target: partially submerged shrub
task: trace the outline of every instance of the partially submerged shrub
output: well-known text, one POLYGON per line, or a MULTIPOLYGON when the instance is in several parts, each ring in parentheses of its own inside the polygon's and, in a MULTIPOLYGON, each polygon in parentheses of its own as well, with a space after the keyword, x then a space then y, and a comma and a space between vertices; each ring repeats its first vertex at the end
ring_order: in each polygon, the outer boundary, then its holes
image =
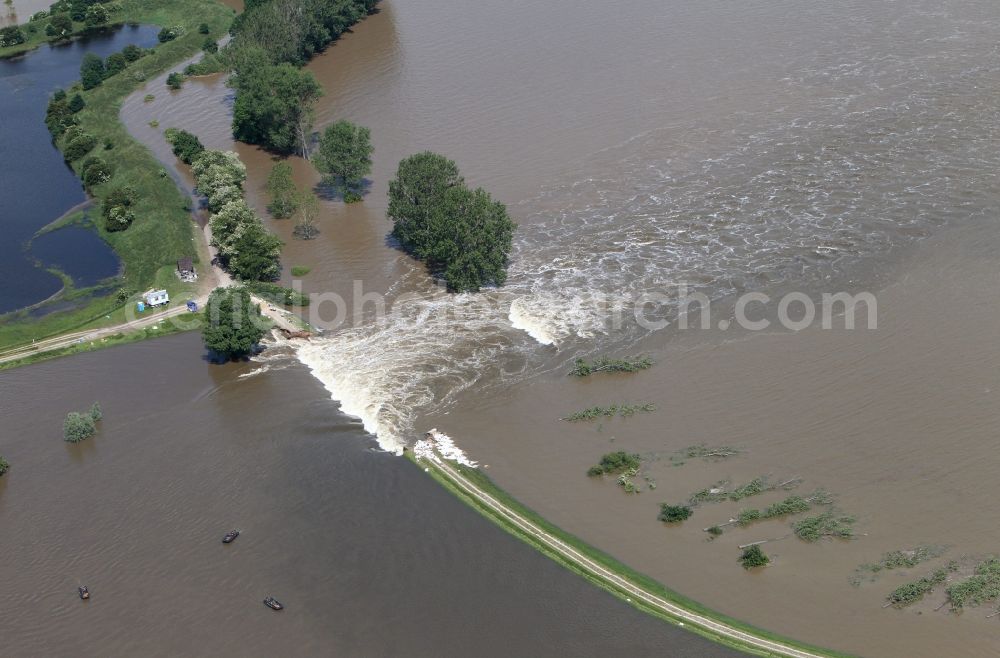
POLYGON ((641 463, 641 457, 637 454, 630 454, 623 451, 615 451, 617 452, 608 453, 603 456, 598 464, 592 467, 588 470, 587 474, 591 476, 597 476, 607 474, 617 474, 632 469, 638 469, 641 463))
POLYGON ((94 435, 96 431, 95 421, 90 416, 75 412, 70 412, 66 417, 64 424, 64 440, 68 442, 75 443, 81 442, 94 435))
POLYGON ((693 512, 691 507, 684 505, 671 505, 663 502, 658 519, 663 522, 668 523, 676 523, 684 521, 692 516, 693 512))
POLYGON ((748 570, 753 568, 766 566, 770 561, 769 557, 762 550, 759 545, 753 545, 744 549, 739 559, 744 569, 748 570))
POLYGON ((0 476, 2 476, 9 471, 10 467, 10 463, 2 456, 0 456, 0 476))

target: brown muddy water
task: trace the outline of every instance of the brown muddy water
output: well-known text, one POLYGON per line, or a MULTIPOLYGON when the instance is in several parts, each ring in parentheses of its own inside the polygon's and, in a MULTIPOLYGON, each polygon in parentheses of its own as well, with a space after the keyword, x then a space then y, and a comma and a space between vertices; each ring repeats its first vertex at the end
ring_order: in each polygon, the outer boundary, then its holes
MULTIPOLYGON (((392 451, 433 425, 447 431, 505 487, 560 525, 713 608, 804 640, 871 656, 990 656, 1000 653, 1000 626, 987 607, 956 615, 937 609, 939 594, 905 612, 881 608, 885 595, 900 583, 926 574, 938 561, 855 588, 848 581, 855 567, 887 551, 927 543, 950 545, 947 556, 964 561, 1000 550, 1000 533, 994 521, 999 321, 995 306, 1000 112, 1000 6, 983 0, 932 2, 642 2, 628 6, 487 2, 389 3, 309 65, 326 90, 316 126, 344 117, 371 126, 376 150, 371 192, 361 205, 326 202, 319 240, 294 242, 290 222, 271 222, 287 243, 284 266, 309 266, 304 289, 356 298, 355 286, 408 302, 397 315, 372 321, 372 304, 306 346, 273 351, 305 363, 334 399, 392 451), (520 225, 507 287, 478 295, 446 296, 386 239, 385 186, 400 158, 426 148, 454 157, 469 180, 506 202, 520 225), (730 318, 734 295, 873 291, 879 298, 878 328, 870 331, 724 332, 608 326, 606 303, 670 289, 682 282, 714 299, 716 318, 730 318), (729 532, 708 544, 700 528, 730 518, 737 505, 705 506, 680 528, 665 528, 655 520, 657 507, 727 477, 737 482, 763 475, 804 478, 803 491, 824 486, 857 521, 857 541, 801 544, 781 521, 729 532), (642 452, 657 488, 634 497, 582 473, 612 447, 642 452), (574 381, 563 376, 573 356, 606 352, 652 354, 658 366, 637 376, 574 381), (654 414, 583 426, 558 421, 561 414, 622 400, 656 402, 654 414), (737 445, 746 452, 730 461, 669 467, 670 452, 702 441, 737 445), (748 575, 735 562, 737 544, 768 538, 772 567, 748 575)), ((230 148, 227 89, 218 78, 189 82, 180 93, 157 88, 153 104, 130 98, 122 116, 170 164, 173 159, 150 120, 195 131, 209 147, 230 148)), ((242 144, 236 149, 251 168, 250 196, 262 207, 269 156, 242 144)), ((319 183, 307 162, 294 161, 300 185, 319 183)), ((654 312, 673 319, 677 309, 668 302, 654 312)), ((331 305, 317 305, 320 321, 332 317, 331 305)))
POLYGON ((512 538, 457 500, 409 462, 376 450, 357 422, 340 414, 303 366, 249 364, 218 367, 200 359, 200 339, 193 333, 52 362, 0 375, 0 449, 13 467, 0 481, 0 570, 5 592, 0 608, 4 656, 498 656, 608 655, 616 651, 645 656, 736 656, 734 652, 637 612, 512 538), (60 435, 63 411, 88 407, 97 398, 106 413, 98 435, 80 445, 65 444, 60 435), (271 594, 287 605, 280 614, 264 608, 261 600, 271 594), (221 535, 234 527, 243 532, 232 545, 222 545, 221 535), (80 602, 76 588, 88 584, 92 599, 80 602))

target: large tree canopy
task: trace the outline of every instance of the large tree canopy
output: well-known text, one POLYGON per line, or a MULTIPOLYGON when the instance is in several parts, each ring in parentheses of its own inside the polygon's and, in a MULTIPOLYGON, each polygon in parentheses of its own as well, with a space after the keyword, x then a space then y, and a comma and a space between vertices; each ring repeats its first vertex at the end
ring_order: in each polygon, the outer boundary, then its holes
POLYGON ((431 272, 441 277, 452 291, 476 291, 487 285, 502 285, 505 281, 515 224, 511 221, 503 204, 494 200, 482 189, 471 190, 466 187, 455 163, 437 154, 425 152, 401 161, 395 180, 390 182, 388 216, 394 223, 393 234, 407 250, 426 262, 431 272))
POLYGON ((427 151, 408 157, 400 162, 396 176, 389 184, 389 201, 387 215, 394 223, 392 233, 406 249, 412 252, 417 258, 424 259, 429 256, 431 211, 450 187, 465 185, 456 163, 440 155, 427 151))
POLYGON ((357 188, 365 176, 371 173, 372 163, 371 156, 373 149, 368 128, 356 125, 345 120, 341 120, 327 127, 320 137, 319 148, 313 160, 318 171, 324 175, 326 183, 343 184, 345 201, 349 202, 361 200, 357 188))
POLYGON ((290 64, 268 65, 257 65, 259 59, 250 55, 246 62, 240 63, 231 81, 237 92, 233 113, 233 133, 238 140, 263 146, 267 150, 282 154, 305 153, 310 135, 314 103, 322 96, 322 89, 310 72, 300 70, 290 64))
POLYGON ((206 320, 202 330, 205 347, 228 359, 249 355, 265 333, 259 310, 246 288, 217 288, 210 295, 206 308, 206 320))

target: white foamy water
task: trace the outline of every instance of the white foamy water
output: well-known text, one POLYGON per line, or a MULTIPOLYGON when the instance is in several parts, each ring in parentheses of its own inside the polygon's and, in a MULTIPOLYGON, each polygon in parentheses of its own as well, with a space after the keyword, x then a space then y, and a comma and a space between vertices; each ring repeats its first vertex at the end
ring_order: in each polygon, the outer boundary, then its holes
POLYGON ((366 325, 333 332, 297 348, 298 355, 349 413, 359 417, 386 449, 398 450, 412 434, 416 414, 441 412, 466 388, 500 386, 572 358, 575 349, 622 350, 645 334, 631 318, 630 301, 646 293, 668 292, 682 283, 713 298, 793 283, 808 292, 845 278, 896 248, 949 224, 997 214, 1000 116, 993 91, 1000 83, 1000 55, 982 21, 936 14, 927 20, 916 11, 877 38, 833 37, 781 62, 777 86, 801 102, 793 114, 780 105, 758 113, 736 111, 724 121, 703 125, 699 117, 679 117, 671 126, 637 135, 570 168, 532 198, 510 208, 519 227, 507 285, 501 290, 453 296, 430 290, 397 315, 366 325))

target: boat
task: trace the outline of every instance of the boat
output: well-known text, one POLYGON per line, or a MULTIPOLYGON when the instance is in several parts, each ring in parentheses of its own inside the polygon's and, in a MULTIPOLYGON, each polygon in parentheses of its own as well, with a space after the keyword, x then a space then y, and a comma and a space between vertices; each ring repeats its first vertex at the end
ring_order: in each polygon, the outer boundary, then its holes
POLYGON ((272 597, 266 597, 263 602, 266 606, 274 610, 281 610, 285 607, 278 601, 272 597))
POLYGON ((240 530, 234 530, 225 534, 222 540, 222 543, 227 544, 232 543, 240 534, 240 530))
POLYGON ((88 600, 90 597, 89 588, 85 585, 78 587, 79 595, 82 600, 88 600))

